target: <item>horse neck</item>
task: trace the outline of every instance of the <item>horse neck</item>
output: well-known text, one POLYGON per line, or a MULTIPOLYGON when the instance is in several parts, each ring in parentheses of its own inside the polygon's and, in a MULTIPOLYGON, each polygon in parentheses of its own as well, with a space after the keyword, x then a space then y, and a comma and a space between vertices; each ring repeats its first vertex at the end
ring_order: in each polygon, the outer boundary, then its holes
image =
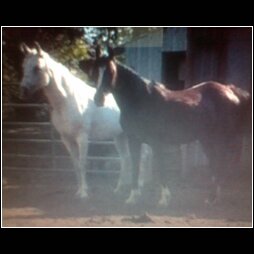
POLYGON ((61 110, 63 105, 70 101, 70 97, 72 97, 76 96, 77 91, 75 86, 82 82, 82 84, 83 88, 87 87, 87 95, 92 98, 93 97, 93 93, 92 88, 76 77, 64 66, 61 64, 54 61, 53 59, 49 58, 48 61, 48 71, 51 73, 50 78, 51 76, 49 85, 44 88, 44 92, 52 108, 56 110, 61 110))
POLYGON ((148 95, 148 93, 146 89, 146 84, 143 78, 139 76, 133 71, 127 67, 118 63, 116 64, 117 68, 117 74, 115 84, 115 90, 113 90, 113 94, 117 103, 121 109, 122 111, 130 109, 135 109, 138 107, 140 107, 143 102, 147 99, 148 95))

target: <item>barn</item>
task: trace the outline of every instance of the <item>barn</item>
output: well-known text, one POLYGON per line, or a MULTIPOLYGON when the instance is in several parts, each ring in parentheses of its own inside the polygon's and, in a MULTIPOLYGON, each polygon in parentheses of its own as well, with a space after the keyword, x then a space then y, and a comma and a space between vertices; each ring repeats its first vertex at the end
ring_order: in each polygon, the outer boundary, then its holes
POLYGON ((252 71, 251 67, 252 55, 252 32, 251 28, 205 28, 168 27, 152 33, 148 35, 126 44, 126 64, 132 67, 142 75, 150 79, 154 79, 167 84, 170 89, 176 90, 189 87, 205 80, 216 80, 223 83, 231 83, 251 91, 252 85, 252 71))

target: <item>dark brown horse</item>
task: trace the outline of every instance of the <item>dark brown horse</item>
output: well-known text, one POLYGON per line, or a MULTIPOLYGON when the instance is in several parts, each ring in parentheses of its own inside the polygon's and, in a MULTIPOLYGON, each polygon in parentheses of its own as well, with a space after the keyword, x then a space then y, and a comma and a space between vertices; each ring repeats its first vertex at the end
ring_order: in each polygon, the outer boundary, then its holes
POLYGON ((97 57, 97 59, 90 62, 86 67, 90 69, 90 74, 95 73, 99 75, 97 91, 94 98, 97 105, 102 106, 104 102, 104 98, 107 93, 112 93, 121 110, 121 123, 122 127, 128 136, 133 168, 132 189, 129 201, 136 202, 138 195, 137 189, 138 185, 140 149, 142 143, 148 143, 153 149, 155 167, 159 172, 162 189, 159 204, 163 205, 167 205, 170 197, 170 192, 167 186, 168 182, 165 173, 169 167, 166 162, 168 159, 167 152, 169 146, 188 143, 194 140, 199 140, 209 160, 211 170, 213 177, 211 192, 208 199, 210 203, 217 199, 219 190, 222 183, 224 173, 230 171, 230 159, 236 142, 239 142, 238 137, 245 119, 244 114, 245 107, 249 103, 250 97, 249 93, 232 85, 225 85, 212 81, 202 83, 185 90, 179 91, 172 91, 168 89, 163 85, 143 78, 131 69, 115 60, 113 49, 109 49, 109 55, 97 57))

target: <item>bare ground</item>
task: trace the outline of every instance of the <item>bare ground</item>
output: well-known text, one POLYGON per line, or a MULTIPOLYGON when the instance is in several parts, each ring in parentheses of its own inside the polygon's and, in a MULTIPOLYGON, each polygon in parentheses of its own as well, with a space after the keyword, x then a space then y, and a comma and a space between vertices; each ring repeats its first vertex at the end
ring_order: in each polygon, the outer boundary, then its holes
POLYGON ((166 208, 161 208, 155 205, 158 198, 158 191, 152 184, 144 187, 142 200, 138 205, 130 206, 124 204, 124 199, 128 196, 129 188, 117 195, 112 192, 116 183, 116 175, 91 175, 88 177, 90 200, 81 200, 75 197, 76 185, 74 174, 71 172, 57 172, 5 171, 3 172, 3 181, 2 185, 3 195, 3 209, 2 226, 7 227, 252 227, 252 193, 251 178, 247 177, 243 177, 227 184, 222 192, 221 201, 217 204, 213 206, 208 206, 203 203, 208 194, 207 179, 203 177, 186 177, 180 181, 171 188, 172 198, 170 205, 166 208))

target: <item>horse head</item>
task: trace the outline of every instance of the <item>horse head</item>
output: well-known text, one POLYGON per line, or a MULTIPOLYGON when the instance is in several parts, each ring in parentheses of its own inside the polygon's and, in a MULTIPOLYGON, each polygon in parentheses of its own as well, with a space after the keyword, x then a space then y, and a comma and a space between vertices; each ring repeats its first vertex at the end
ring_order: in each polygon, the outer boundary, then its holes
POLYGON ((37 91, 46 86, 49 85, 50 81, 50 73, 47 67, 46 59, 47 55, 47 53, 43 51, 39 43, 35 42, 34 44, 34 48, 30 48, 24 43, 21 44, 20 47, 21 52, 24 54, 23 69, 23 77, 20 86, 21 90, 20 93, 20 97, 24 99, 31 96, 32 95, 37 91))
POLYGON ((79 61, 79 68, 87 75, 89 80, 92 84, 92 85, 96 87, 98 82, 99 74, 99 63, 98 58, 99 60, 102 56, 102 50, 99 44, 95 46, 92 46, 88 51, 88 56, 89 54, 90 58, 79 61))
POLYGON ((120 54, 121 52, 122 54, 122 48, 116 48, 114 49, 110 47, 108 47, 108 54, 107 56, 103 55, 99 56, 100 57, 96 56, 95 62, 98 75, 97 80, 97 90, 94 97, 94 101, 97 106, 102 106, 104 105, 105 97, 108 93, 112 92, 115 87, 115 85, 117 74, 117 68, 116 63, 115 56, 120 54))

